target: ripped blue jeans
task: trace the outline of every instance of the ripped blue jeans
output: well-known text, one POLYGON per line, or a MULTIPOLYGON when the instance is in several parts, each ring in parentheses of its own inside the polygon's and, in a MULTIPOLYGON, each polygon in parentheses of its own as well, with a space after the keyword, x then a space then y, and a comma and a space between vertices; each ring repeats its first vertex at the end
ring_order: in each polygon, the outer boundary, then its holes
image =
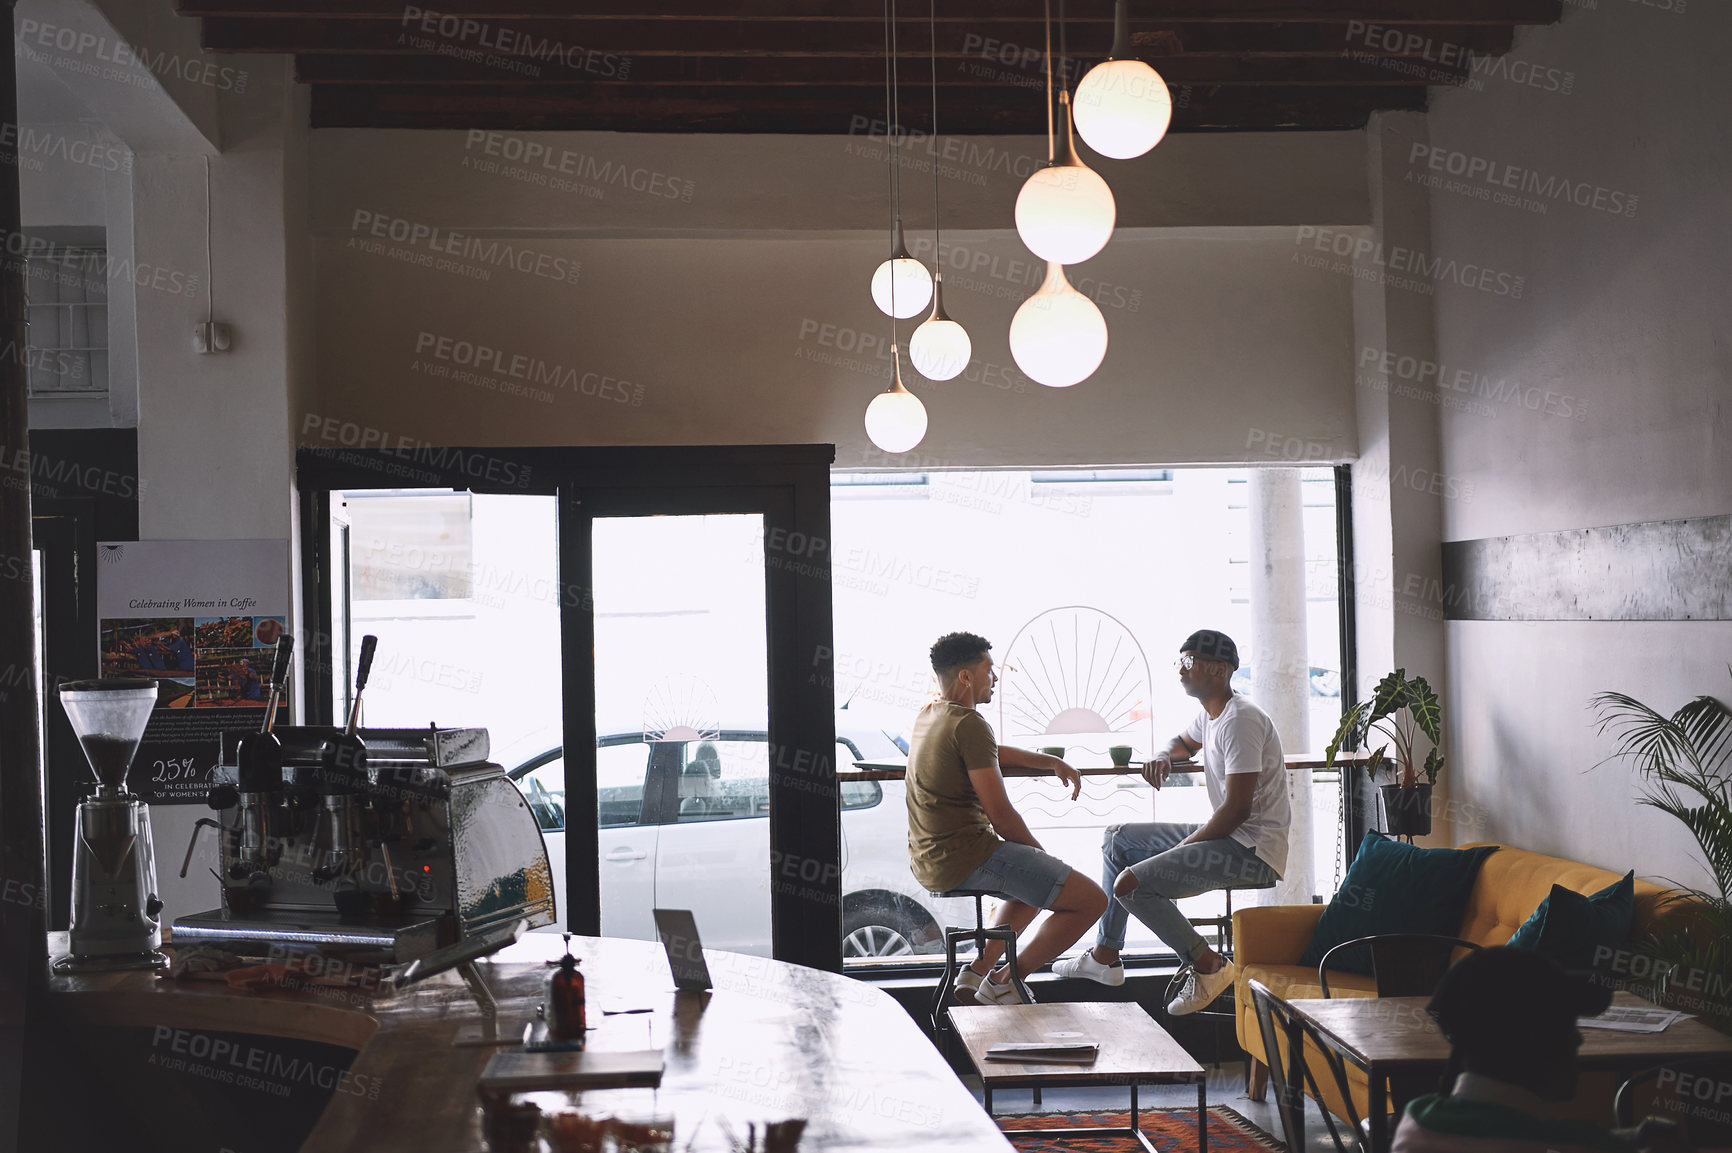
POLYGON ((1179 956, 1192 963, 1209 951, 1208 944, 1176 906, 1175 900, 1221 889, 1260 887, 1279 879, 1279 875, 1250 849, 1229 838, 1179 844, 1201 826, 1169 823, 1142 823, 1107 827, 1103 837, 1103 889, 1109 894, 1109 906, 1100 923, 1096 944, 1115 950, 1123 949, 1129 914, 1134 914, 1179 956), (1137 889, 1122 898, 1113 894, 1118 875, 1128 869, 1137 880, 1137 889))

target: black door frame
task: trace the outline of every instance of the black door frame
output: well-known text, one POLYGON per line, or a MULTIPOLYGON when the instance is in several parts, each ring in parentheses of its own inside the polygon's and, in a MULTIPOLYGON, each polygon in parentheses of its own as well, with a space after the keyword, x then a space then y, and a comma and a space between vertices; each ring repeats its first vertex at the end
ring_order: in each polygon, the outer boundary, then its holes
POLYGON ((56 696, 55 686, 66 681, 96 677, 100 671, 97 601, 97 541, 137 541, 142 483, 138 476, 136 429, 32 429, 30 433, 33 549, 42 553, 44 679, 40 687, 46 743, 41 752, 43 771, 38 784, 44 803, 44 906, 49 929, 69 928, 71 867, 75 812, 91 772, 56 696))
POLYGON ((43 680, 45 829, 47 850, 46 905, 49 930, 64 930, 70 927, 70 891, 76 807, 83 797, 82 783, 91 775, 69 720, 57 702, 56 686, 67 681, 97 677, 99 669, 94 571, 96 538, 93 507, 33 515, 33 547, 42 557, 43 680))
POLYGON ((453 488, 477 492, 555 495, 559 502, 559 586, 567 787, 567 927, 591 936, 601 931, 594 745, 592 546, 590 527, 595 517, 742 512, 764 515, 771 798, 770 841, 772 952, 779 959, 833 971, 841 971, 840 819, 834 752, 833 643, 829 558, 831 445, 514 448, 417 448, 408 456, 388 450, 300 450, 296 459, 301 519, 303 661, 307 723, 332 723, 333 681, 330 492, 350 488, 453 488))

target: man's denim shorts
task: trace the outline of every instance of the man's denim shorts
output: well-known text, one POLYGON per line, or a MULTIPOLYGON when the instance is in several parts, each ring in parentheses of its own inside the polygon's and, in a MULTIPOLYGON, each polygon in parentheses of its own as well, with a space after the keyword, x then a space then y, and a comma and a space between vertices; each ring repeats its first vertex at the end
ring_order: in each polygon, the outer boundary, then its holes
POLYGON ((1052 909, 1072 871, 1071 867, 1061 860, 1035 848, 1010 842, 1000 844, 986 863, 972 873, 958 888, 985 891, 1001 898, 1018 900, 1040 909, 1052 909))

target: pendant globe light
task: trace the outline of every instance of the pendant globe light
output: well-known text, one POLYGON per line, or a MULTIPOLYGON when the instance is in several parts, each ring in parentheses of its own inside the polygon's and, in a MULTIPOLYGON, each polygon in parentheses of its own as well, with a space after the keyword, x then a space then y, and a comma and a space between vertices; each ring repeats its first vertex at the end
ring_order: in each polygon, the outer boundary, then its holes
POLYGON ((921 313, 933 296, 933 279, 922 264, 908 253, 905 245, 901 220, 898 214, 893 231, 892 255, 879 265, 871 280, 871 291, 874 302, 881 311, 898 319, 908 319, 921 313))
MULTIPOLYGON (((949 380, 960 374, 968 365, 972 351, 971 342, 965 329, 946 314, 942 299, 942 246, 939 222, 939 175, 935 163, 933 169, 935 268, 933 280, 933 312, 915 331, 910 342, 910 362, 924 376, 933 381, 949 380)), ((935 0, 931 0, 929 15, 932 104, 931 140, 937 141, 935 0)))
MULTIPOLYGON (((1062 148, 1058 147, 1053 133, 1051 99, 1052 75, 1049 32, 1046 64, 1050 163, 1030 175, 1019 194, 1015 208, 1016 228, 1025 245, 1039 258, 1061 264, 1077 264, 1095 256, 1111 237, 1117 211, 1110 188, 1099 175, 1082 163, 1074 148, 1068 92, 1060 91, 1060 107, 1063 111, 1062 148)), ((1063 36, 1063 12, 1060 16, 1061 44, 1063 36)))
POLYGON ((1060 264, 1049 261, 1045 279, 1039 289, 1019 306, 1010 326, 1009 340, 1012 356, 1021 371, 1040 384, 1055 388, 1072 386, 1089 377, 1101 364, 1109 341, 1106 323, 1096 304, 1070 285, 1060 264))
POLYGON ((1147 153, 1165 137, 1172 115, 1172 100, 1165 81, 1152 67, 1132 57, 1128 24, 1127 0, 1117 0, 1115 7, 1115 29, 1110 58, 1091 69, 1079 83, 1073 103, 1076 130, 1093 151, 1114 159, 1130 159, 1147 153))
POLYGON ((891 255, 875 269, 871 284, 871 293, 877 308, 896 319, 906 319, 920 314, 932 298, 933 280, 923 264, 908 254, 903 235, 899 191, 900 157, 897 152, 899 97, 896 80, 895 51, 895 22, 890 0, 886 2, 886 55, 887 147, 890 163, 890 184, 893 218, 891 255))
POLYGON ((874 398, 866 411, 864 421, 868 438, 882 451, 899 454, 909 451, 919 445, 927 431, 928 419, 923 403, 905 388, 900 377, 898 346, 893 342, 892 349, 894 366, 892 387, 874 398))

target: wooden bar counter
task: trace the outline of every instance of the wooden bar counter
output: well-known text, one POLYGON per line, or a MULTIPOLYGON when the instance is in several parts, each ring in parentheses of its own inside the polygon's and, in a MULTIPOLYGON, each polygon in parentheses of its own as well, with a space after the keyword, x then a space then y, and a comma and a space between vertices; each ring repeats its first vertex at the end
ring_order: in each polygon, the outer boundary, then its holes
MULTIPOLYGON (((732 1149, 729 1131, 744 1140, 748 1123, 807 1118, 801 1153, 833 1153, 856 1149, 939 1150, 951 1153, 1007 1153, 1011 1146, 903 1009, 883 991, 839 975, 756 957, 706 950, 714 991, 676 994, 662 949, 651 941, 573 937, 572 948, 587 979, 590 1050, 664 1049, 665 1069, 660 1088, 584 1091, 580 1107, 597 1115, 674 1117, 676 1153, 722 1153, 732 1149)), ((219 982, 179 981, 131 972, 53 978, 52 997, 62 1029, 121 1039, 139 1051, 108 1072, 109 1083, 168 1062, 178 1103, 152 1096, 155 1109, 179 1110, 189 1121, 185 1150, 203 1147, 190 1115, 208 1106, 219 1114, 270 1101, 269 1087, 255 1083, 290 1066, 257 1053, 298 1045, 354 1057, 329 1080, 329 1099, 298 1147, 308 1153, 475 1153, 483 1148, 476 1092, 477 1077, 495 1048, 452 1046, 460 1029, 480 1023, 480 1010, 456 973, 441 974, 383 999, 351 989, 319 988, 246 993, 219 982), (225 1061, 244 1075, 211 1073, 225 1061), (196 1079, 187 1074, 189 1055, 200 1062, 196 1079)), ((499 1002, 502 1023, 532 1015, 560 938, 535 933, 478 968, 499 1002)), ((274 1141, 261 1128, 259 1141, 231 1146, 238 1150, 284 1147, 280 1127, 274 1141)), ((565 1093, 531 1097, 547 1108, 570 1100, 565 1093)), ((64 934, 57 934, 49 949, 64 953, 64 934)))

